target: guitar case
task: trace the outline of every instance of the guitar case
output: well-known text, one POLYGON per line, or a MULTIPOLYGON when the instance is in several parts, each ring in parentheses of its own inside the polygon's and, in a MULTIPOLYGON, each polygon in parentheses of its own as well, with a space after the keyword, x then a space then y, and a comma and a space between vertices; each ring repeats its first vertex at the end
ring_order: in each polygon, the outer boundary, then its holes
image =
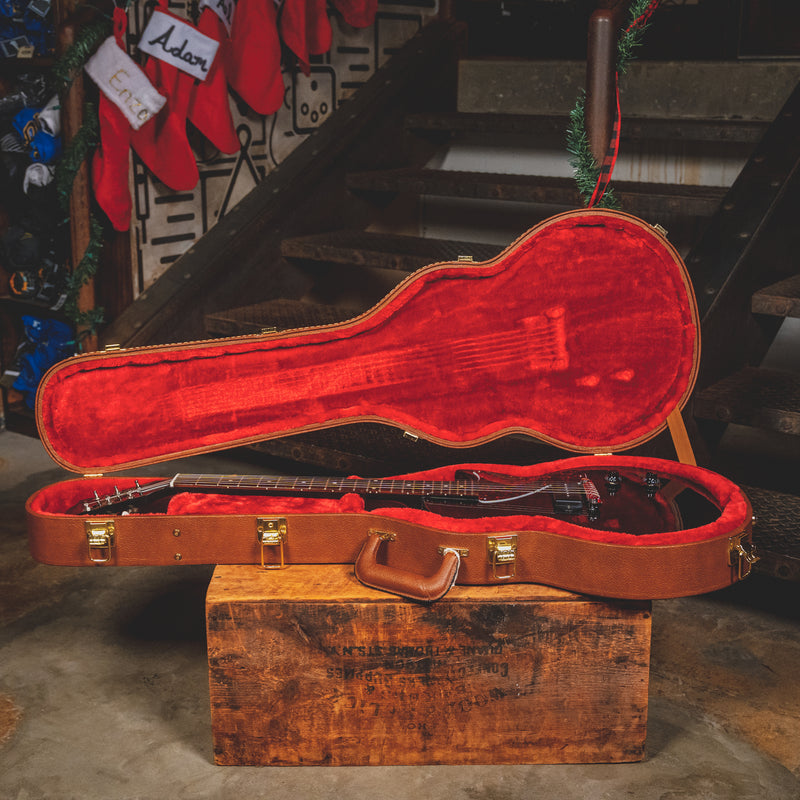
POLYGON ((56 463, 83 476, 38 490, 27 502, 30 548, 36 560, 58 565, 255 564, 288 568, 293 563, 353 563, 362 582, 417 600, 433 600, 455 583, 538 582, 602 597, 644 599, 690 595, 722 588, 748 575, 756 557, 751 541, 752 512, 745 494, 728 479, 695 465, 680 413, 694 388, 700 349, 698 316, 693 292, 683 261, 660 230, 622 212, 595 209, 566 212, 539 223, 490 261, 437 263, 414 272, 368 312, 346 322, 283 332, 80 355, 55 365, 40 383, 36 411, 41 441, 56 463), (135 496, 146 480, 108 474, 306 431, 364 421, 383 423, 457 451, 512 434, 533 437, 576 454, 556 462, 526 466, 458 464, 392 479, 449 483, 465 470, 504 475, 514 486, 549 485, 572 476, 591 479, 607 512, 599 523, 583 516, 563 518, 527 511, 456 518, 418 507, 366 502, 369 492, 332 497, 287 496, 178 492, 163 510, 111 509, 107 513, 75 514, 74 507, 89 498, 135 496), (680 461, 619 455, 667 430, 672 433, 680 461), (680 502, 683 495, 694 497, 687 512, 680 502), (623 476, 619 490, 609 476, 623 476))

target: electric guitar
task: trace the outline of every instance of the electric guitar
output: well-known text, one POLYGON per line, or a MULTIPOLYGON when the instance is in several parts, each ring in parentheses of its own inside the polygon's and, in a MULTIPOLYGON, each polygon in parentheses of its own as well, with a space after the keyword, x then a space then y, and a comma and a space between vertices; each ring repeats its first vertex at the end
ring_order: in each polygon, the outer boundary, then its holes
POLYGON ((277 499, 283 497, 338 498, 351 493, 361 497, 367 510, 395 506, 417 508, 448 517, 461 518, 540 515, 565 519, 573 523, 597 529, 640 534, 658 533, 682 529, 684 513, 690 514, 693 524, 704 524, 719 515, 718 509, 703 495, 701 488, 655 472, 629 468, 619 469, 557 472, 531 480, 478 470, 461 470, 452 481, 424 479, 384 478, 290 477, 277 476, 178 474, 172 477, 142 485, 137 481, 133 487, 102 496, 97 493, 71 507, 67 513, 85 515, 116 513, 125 515, 166 510, 168 500, 181 492, 213 494, 258 495, 277 499))

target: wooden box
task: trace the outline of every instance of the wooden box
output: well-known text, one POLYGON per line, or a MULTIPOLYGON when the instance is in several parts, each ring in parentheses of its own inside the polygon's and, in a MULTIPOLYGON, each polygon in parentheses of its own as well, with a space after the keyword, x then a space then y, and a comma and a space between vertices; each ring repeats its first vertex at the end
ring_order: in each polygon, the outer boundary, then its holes
POLYGON ((646 731, 651 616, 649 602, 599 600, 533 584, 453 588, 446 598, 432 605, 412 603, 365 587, 356 581, 349 566, 293 566, 279 572, 243 565, 216 567, 206 598, 211 707, 215 760, 219 765, 372 765, 577 763, 634 761, 643 759, 646 731))

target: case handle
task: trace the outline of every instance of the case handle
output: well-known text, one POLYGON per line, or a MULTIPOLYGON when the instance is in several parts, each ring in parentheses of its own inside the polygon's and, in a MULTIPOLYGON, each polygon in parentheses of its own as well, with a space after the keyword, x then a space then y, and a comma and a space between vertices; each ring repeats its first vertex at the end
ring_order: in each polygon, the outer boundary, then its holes
POLYGON ((355 575, 364 585, 414 600, 425 602, 433 602, 443 597, 455 583, 460 565, 461 557, 457 550, 450 548, 442 548, 442 561, 437 570, 430 576, 422 575, 409 571, 377 563, 377 555, 383 541, 395 539, 393 535, 376 532, 370 532, 355 562, 355 575))

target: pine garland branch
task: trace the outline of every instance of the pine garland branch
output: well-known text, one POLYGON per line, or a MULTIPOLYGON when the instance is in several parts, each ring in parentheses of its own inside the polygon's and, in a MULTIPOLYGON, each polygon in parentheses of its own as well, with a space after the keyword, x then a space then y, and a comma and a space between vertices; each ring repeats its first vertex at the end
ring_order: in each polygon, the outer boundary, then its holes
POLYGON ((65 147, 55 171, 55 180, 58 198, 65 215, 69 213, 69 202, 75 178, 82 164, 100 142, 98 110, 95 104, 87 102, 84 107, 83 118, 83 123, 70 142, 65 147))
POLYGON ((103 18, 82 27, 80 31, 80 35, 76 40, 55 63, 51 70, 51 76, 53 83, 53 91, 60 94, 68 89, 87 61, 100 45, 112 32, 112 25, 109 19, 103 18))
POLYGON ((67 298, 64 305, 64 312, 77 328, 83 328, 82 336, 94 334, 104 320, 104 309, 96 308, 80 311, 78 302, 81 288, 89 282, 96 274, 99 267, 103 241, 103 226, 91 212, 89 216, 90 234, 90 240, 79 263, 75 265, 67 280, 67 298))
POLYGON ((570 122, 567 132, 566 149, 571 156, 570 163, 575 172, 575 177, 579 192, 582 196, 591 195, 599 173, 599 169, 590 150, 585 122, 585 114, 586 92, 582 89, 574 107, 570 113, 570 122))
MULTIPOLYGON (((567 132, 567 141, 566 148, 571 157, 569 162, 573 170, 578 190, 587 206, 593 194, 600 174, 600 168, 591 152, 585 122, 585 103, 586 99, 585 90, 582 90, 574 107, 570 114, 570 122, 567 132)), ((596 204, 597 207, 619 209, 620 204, 611 187, 609 187, 596 204)))
POLYGON ((636 49, 641 46, 643 36, 649 25, 649 20, 653 4, 652 0, 634 0, 631 4, 629 11, 629 23, 620 36, 617 47, 617 69, 620 74, 625 74, 628 65, 634 57, 636 49))

